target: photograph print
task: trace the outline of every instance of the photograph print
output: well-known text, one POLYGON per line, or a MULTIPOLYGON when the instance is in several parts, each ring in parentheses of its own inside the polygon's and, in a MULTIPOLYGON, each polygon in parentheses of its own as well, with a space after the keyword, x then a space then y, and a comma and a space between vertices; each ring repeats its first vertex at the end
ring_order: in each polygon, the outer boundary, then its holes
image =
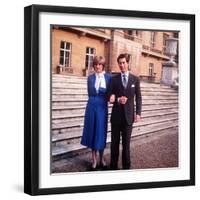
POLYGON ((134 29, 122 29, 79 27, 72 27, 52 24, 51 29, 52 88, 51 117, 51 132, 52 146, 51 173, 84 172, 92 171, 148 169, 161 168, 174 168, 179 167, 179 132, 178 117, 179 97, 178 93, 179 79, 179 66, 178 53, 179 31, 140 30, 134 29), (123 87, 123 74, 127 74, 127 86, 123 87), (121 97, 127 98, 126 102, 121 102, 121 97))

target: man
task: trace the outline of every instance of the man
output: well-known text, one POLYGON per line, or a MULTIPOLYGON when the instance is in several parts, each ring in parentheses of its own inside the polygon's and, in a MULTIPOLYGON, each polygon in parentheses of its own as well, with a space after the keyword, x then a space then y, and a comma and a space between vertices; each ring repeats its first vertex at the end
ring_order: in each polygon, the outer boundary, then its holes
POLYGON ((110 98, 110 103, 114 104, 112 109, 111 120, 111 160, 110 167, 114 170, 118 169, 119 147, 120 139, 120 135, 122 135, 122 163, 123 169, 130 169, 131 162, 130 159, 130 142, 133 122, 137 122, 140 121, 142 100, 141 96, 140 83, 139 78, 130 73, 128 69, 129 67, 129 62, 130 56, 127 54, 120 54, 117 59, 117 60, 121 73, 117 75, 112 77, 109 90, 110 98), (134 103, 134 97, 136 101, 136 114, 135 116, 134 103))

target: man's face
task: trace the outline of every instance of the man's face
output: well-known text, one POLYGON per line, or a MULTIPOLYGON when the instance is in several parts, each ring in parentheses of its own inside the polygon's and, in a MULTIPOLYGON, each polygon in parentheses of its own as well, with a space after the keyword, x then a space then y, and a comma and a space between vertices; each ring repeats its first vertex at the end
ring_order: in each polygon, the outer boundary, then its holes
POLYGON ((121 60, 120 58, 118 64, 120 69, 122 73, 126 73, 128 70, 128 64, 125 58, 121 58, 121 60))

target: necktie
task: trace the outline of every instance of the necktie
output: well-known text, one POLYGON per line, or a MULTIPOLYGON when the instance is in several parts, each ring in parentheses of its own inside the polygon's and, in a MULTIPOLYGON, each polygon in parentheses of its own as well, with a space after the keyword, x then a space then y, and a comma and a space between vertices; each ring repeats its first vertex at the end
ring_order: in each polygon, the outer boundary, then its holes
POLYGON ((123 82, 122 82, 125 89, 127 86, 127 81, 126 76, 127 75, 123 74, 123 82))

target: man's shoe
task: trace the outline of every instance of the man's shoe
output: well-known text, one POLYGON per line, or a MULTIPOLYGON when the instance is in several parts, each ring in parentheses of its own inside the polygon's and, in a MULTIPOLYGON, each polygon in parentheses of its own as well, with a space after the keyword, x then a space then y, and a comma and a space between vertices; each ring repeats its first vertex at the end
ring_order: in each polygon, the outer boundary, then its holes
POLYGON ((108 170, 108 166, 106 164, 100 163, 99 168, 102 170, 108 170))

